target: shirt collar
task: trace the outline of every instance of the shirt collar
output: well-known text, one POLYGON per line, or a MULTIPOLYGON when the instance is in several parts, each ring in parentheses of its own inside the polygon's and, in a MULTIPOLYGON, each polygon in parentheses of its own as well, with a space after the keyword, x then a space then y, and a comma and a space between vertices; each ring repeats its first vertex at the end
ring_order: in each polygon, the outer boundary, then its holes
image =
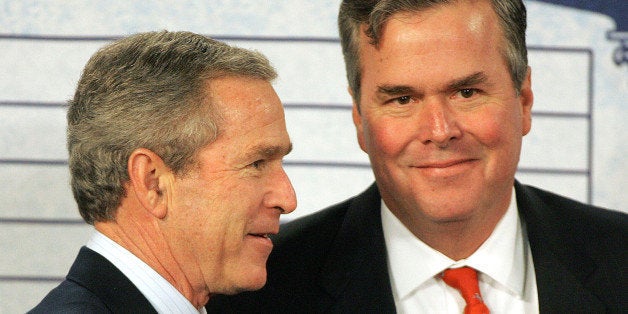
POLYGON ((148 300, 158 313, 206 313, 203 306, 200 311, 194 307, 174 286, 148 265, 129 251, 97 230, 86 245, 86 246, 103 256, 119 269, 138 289, 148 300))
POLYGON ((523 296, 525 283, 526 270, 525 249, 526 251, 521 221, 518 214, 515 192, 513 188, 510 204, 508 210, 496 226, 493 232, 489 237, 467 260, 467 265, 474 268, 482 273, 480 276, 486 275, 518 296, 523 296))
POLYGON ((511 201, 506 213, 498 223, 489 237, 469 258, 459 261, 455 261, 430 247, 413 235, 382 201, 381 206, 382 226, 388 254, 388 263, 394 290, 399 298, 404 298, 449 267, 470 266, 481 272, 479 280, 492 281, 505 287, 516 295, 522 296, 524 292, 526 270, 524 238, 521 224, 518 213, 514 188, 513 189, 511 201))

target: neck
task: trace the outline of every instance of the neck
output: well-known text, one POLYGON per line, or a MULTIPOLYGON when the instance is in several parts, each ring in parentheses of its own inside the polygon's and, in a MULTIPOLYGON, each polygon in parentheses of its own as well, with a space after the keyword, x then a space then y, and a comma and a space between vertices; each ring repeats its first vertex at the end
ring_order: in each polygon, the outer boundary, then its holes
POLYGON ((152 221, 137 219, 139 217, 128 217, 123 213, 133 211, 119 208, 117 217, 115 221, 100 222, 96 222, 94 226, 97 230, 129 251, 153 269, 171 284, 187 299, 198 309, 205 305, 209 299, 209 292, 206 286, 200 282, 195 286, 191 281, 173 255, 165 238, 158 228, 158 224, 152 221))
POLYGON ((499 220, 503 214, 490 221, 484 220, 480 225, 469 221, 458 221, 441 223, 422 228, 418 231, 413 231, 414 235, 429 246, 455 261, 467 258, 473 254, 490 236, 499 220))
POLYGON ((496 206, 490 207, 475 211, 467 217, 458 217, 454 219, 430 219, 420 215, 420 211, 416 210, 412 211, 405 211, 413 214, 415 216, 404 216, 391 209, 393 213, 415 236, 429 246, 455 261, 467 258, 475 252, 490 236, 498 223, 505 214, 510 203, 510 196, 504 201, 495 203, 496 206))

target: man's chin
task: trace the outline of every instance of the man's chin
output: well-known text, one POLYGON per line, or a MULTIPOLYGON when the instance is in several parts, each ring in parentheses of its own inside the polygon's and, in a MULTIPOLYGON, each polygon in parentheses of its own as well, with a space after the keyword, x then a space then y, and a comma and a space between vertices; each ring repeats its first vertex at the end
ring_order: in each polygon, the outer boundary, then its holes
POLYGON ((242 292, 253 291, 263 288, 266 283, 267 279, 265 268, 264 271, 256 274, 250 274, 246 279, 244 278, 238 282, 237 282, 230 287, 231 289, 220 294, 234 295, 242 292))

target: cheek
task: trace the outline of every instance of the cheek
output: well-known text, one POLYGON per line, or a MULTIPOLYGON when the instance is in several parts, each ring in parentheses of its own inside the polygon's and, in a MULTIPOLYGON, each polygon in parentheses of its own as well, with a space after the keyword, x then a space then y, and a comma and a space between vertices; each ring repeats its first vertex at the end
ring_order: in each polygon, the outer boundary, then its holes
POLYGON ((412 140, 411 128, 398 125, 393 121, 389 121, 385 119, 381 119, 374 123, 370 122, 364 124, 364 138, 368 155, 374 155, 395 156, 400 153, 408 142, 412 140))
POLYGON ((486 171, 493 177, 501 177, 509 179, 515 173, 519 159, 522 138, 521 131, 521 119, 516 119, 516 113, 504 111, 493 111, 489 114, 484 115, 480 118, 474 119, 474 123, 468 125, 467 133, 472 133, 472 137, 479 142, 483 148, 487 163, 486 171))
POLYGON ((506 145, 507 146, 514 142, 517 138, 521 137, 521 119, 519 115, 512 111, 505 110, 501 108, 498 110, 489 110, 482 114, 468 120, 467 127, 467 132, 471 133, 486 147, 496 149, 506 145))
POLYGON ((211 184, 204 180, 195 179, 185 181, 176 191, 170 210, 173 218, 178 220, 178 227, 188 229, 187 234, 189 238, 187 241, 198 241, 207 245, 208 240, 215 239, 223 233, 225 229, 230 227, 228 223, 234 213, 229 210, 233 202, 229 201, 230 194, 228 190, 234 187, 229 187, 224 180, 217 184, 211 184))

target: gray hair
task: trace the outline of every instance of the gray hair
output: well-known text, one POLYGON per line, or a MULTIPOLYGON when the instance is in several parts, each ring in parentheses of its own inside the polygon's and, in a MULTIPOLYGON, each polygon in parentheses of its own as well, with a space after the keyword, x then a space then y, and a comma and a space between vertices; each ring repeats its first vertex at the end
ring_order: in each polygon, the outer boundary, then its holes
POLYGON ((125 184, 129 181, 127 162, 130 155, 136 148, 147 148, 159 155, 170 169, 176 174, 181 174, 195 164, 196 153, 202 148, 214 141, 220 132, 220 116, 211 103, 206 87, 212 79, 224 76, 240 76, 272 81, 276 76, 276 71, 262 54, 236 47, 190 32, 174 32, 162 31, 136 34, 116 41, 102 48, 90 58, 78 83, 74 98, 70 100, 67 114, 69 162, 72 190, 81 215, 87 223, 113 220, 122 199, 125 195, 125 184))
MULTIPOLYGON (((381 34, 382 27, 392 15, 402 12, 419 12, 431 7, 457 2, 461 0, 344 0, 340 6, 338 21, 339 30, 346 69, 347 80, 355 101, 359 106, 360 98, 360 90, 361 72, 359 56, 360 25, 367 25, 366 35, 371 39, 370 44, 377 45, 381 34)), ((527 72, 528 63, 525 37, 526 25, 526 8, 521 0, 491 0, 493 8, 499 18, 501 28, 504 32, 505 44, 502 54, 508 64, 511 78, 517 91, 519 91, 527 72)))

